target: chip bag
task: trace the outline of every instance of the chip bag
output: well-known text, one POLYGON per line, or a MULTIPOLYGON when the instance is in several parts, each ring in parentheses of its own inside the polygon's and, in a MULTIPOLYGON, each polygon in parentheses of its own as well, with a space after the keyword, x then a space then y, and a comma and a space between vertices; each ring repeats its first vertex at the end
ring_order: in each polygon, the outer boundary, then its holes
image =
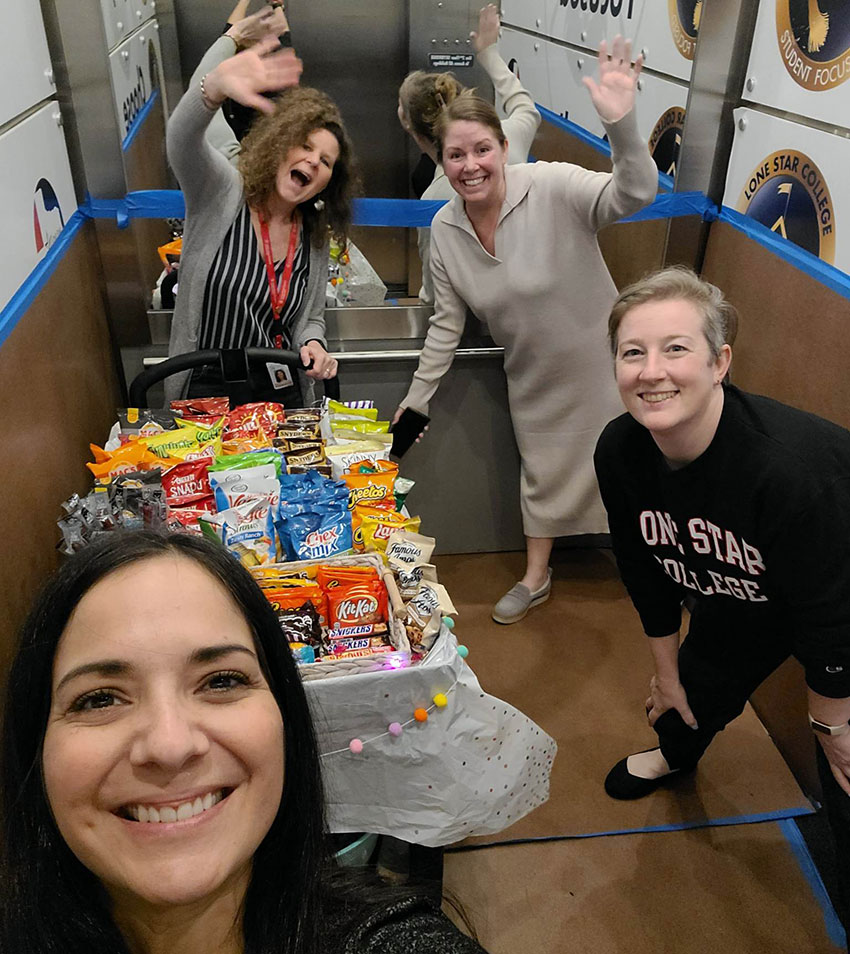
MULTIPOLYGON (((353 510, 357 506, 363 504, 373 505, 388 504, 395 508, 394 487, 395 480, 398 475, 398 467, 396 463, 384 460, 380 460, 375 463, 376 471, 371 473, 344 473, 341 478, 349 489, 349 509, 353 510)), ((358 469, 356 463, 352 469, 358 469)))

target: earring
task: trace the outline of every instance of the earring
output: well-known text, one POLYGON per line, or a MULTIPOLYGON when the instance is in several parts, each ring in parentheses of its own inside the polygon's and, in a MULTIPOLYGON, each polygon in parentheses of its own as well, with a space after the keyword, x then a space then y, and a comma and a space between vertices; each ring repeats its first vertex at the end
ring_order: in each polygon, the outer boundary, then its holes
POLYGON ((324 209, 325 205, 324 201, 320 198, 317 198, 314 202, 314 208, 317 212, 321 212, 324 209))

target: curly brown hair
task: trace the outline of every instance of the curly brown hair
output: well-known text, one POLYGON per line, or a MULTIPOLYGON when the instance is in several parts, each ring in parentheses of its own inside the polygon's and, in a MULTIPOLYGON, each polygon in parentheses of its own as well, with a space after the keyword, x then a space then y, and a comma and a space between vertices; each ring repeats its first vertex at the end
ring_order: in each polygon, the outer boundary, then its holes
POLYGON ((298 206, 313 245, 320 248, 326 240, 328 231, 340 244, 345 245, 351 225, 351 198, 359 184, 352 147, 338 108, 326 94, 309 87, 293 87, 280 94, 275 101, 275 111, 258 118, 242 142, 239 164, 246 200, 249 206, 268 213, 267 203, 274 193, 278 168, 290 150, 303 144, 311 133, 319 129, 327 129, 337 140, 340 150, 329 183, 320 194, 298 206), (314 203, 322 199, 318 210, 314 203))
POLYGON ((420 70, 408 73, 399 90, 399 99, 404 113, 408 120, 413 131, 429 141, 436 143, 437 138, 434 131, 434 127, 441 113, 465 88, 451 73, 430 73, 420 70))

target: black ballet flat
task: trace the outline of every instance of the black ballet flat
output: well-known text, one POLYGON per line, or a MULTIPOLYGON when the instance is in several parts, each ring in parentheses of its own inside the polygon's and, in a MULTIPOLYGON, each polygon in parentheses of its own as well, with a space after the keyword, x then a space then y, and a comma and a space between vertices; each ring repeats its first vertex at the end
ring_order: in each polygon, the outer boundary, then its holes
POLYGON ((627 766, 628 756, 619 761, 609 772, 604 783, 605 791, 610 797, 621 800, 634 800, 642 798, 650 794, 660 787, 694 771, 696 765, 685 768, 675 769, 667 774, 654 779, 649 779, 636 776, 629 772, 627 766))

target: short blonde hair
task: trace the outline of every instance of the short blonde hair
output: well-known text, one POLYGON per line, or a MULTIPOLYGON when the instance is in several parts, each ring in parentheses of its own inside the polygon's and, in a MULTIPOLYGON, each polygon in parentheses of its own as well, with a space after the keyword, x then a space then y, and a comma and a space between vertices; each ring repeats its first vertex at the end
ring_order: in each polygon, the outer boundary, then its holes
POLYGON ((612 355, 616 356, 618 332, 623 318, 633 308, 652 301, 682 300, 693 305, 703 318, 703 333, 708 345, 712 358, 717 359, 724 344, 733 344, 738 331, 738 313, 735 307, 727 301, 719 288, 701 278, 692 270, 683 266, 673 266, 651 274, 624 289, 617 298, 610 313, 608 324, 608 339, 612 355))

